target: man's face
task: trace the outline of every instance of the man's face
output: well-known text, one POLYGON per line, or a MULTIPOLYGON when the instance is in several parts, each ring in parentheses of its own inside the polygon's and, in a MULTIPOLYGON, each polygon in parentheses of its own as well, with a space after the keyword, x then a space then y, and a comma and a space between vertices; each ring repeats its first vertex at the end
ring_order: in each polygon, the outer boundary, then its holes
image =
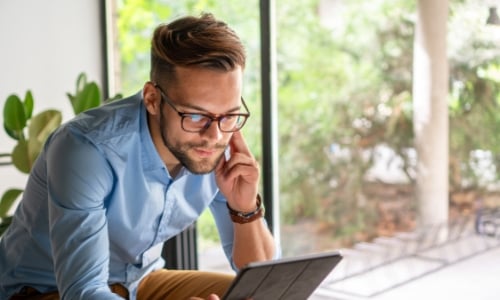
POLYGON ((175 159, 190 171, 197 174, 203 174, 213 171, 219 161, 223 156, 232 134, 220 131, 216 120, 209 127, 199 132, 187 132, 181 126, 181 117, 178 112, 185 113, 197 113, 216 117, 226 114, 243 112, 241 100, 242 72, 239 68, 230 72, 224 72, 194 68, 176 68, 177 81, 168 87, 159 87, 164 93, 163 97, 167 97, 171 104, 166 103, 164 98, 161 103, 159 120, 160 132, 163 143, 175 159))

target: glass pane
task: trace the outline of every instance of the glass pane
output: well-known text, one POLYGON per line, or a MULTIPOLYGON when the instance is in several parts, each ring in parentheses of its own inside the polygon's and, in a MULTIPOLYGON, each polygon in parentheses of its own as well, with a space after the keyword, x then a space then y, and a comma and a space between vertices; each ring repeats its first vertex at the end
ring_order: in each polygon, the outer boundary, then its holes
POLYGON ((406 175, 411 174, 415 155, 412 146, 411 101, 412 23, 404 21, 416 9, 411 1, 397 1, 398 5, 383 1, 374 2, 358 1, 324 0, 294 2, 278 1, 278 25, 279 89, 281 214, 283 251, 286 256, 341 248, 382 235, 413 229, 415 215, 411 187, 413 180, 406 175))
MULTIPOLYGON (((478 212, 482 223, 479 229, 493 236, 499 232, 493 229, 500 219, 493 216, 500 203, 498 196, 498 142, 485 137, 496 134, 488 130, 500 125, 497 111, 500 98, 500 79, 498 75, 500 44, 498 27, 487 25, 488 7, 475 1, 450 1, 446 36, 437 41, 431 33, 422 41, 414 41, 417 5, 426 6, 423 1, 358 1, 323 0, 319 1, 277 1, 279 95, 281 235, 284 257, 341 248, 347 257, 338 271, 334 272, 333 290, 343 290, 347 294, 367 298, 390 289, 398 282, 411 281, 423 273, 444 266, 430 262, 427 257, 457 262, 478 251, 474 241, 478 229, 473 226, 478 212), (449 136, 443 135, 441 139, 449 142, 449 169, 441 173, 445 181, 449 180, 449 190, 439 197, 418 200, 419 193, 430 193, 427 186, 419 186, 417 171, 421 170, 420 176, 438 171, 431 164, 421 168, 423 161, 448 150, 431 148, 432 140, 419 140, 415 146, 414 127, 414 117, 424 115, 426 131, 433 131, 449 121, 449 136), (436 80, 449 70, 450 94, 440 98, 432 97, 432 104, 422 107, 421 98, 414 99, 415 69, 421 67, 414 59, 415 52, 429 57, 435 50, 429 51, 427 42, 434 47, 445 47, 449 60, 426 57, 434 72, 420 81, 419 89, 440 86, 436 80), (416 225, 443 203, 449 206, 446 219, 434 224, 416 225), (419 166, 417 170, 417 148, 422 149, 419 166)), ((435 19, 426 17, 426 28, 437 28, 435 19)), ((490 240, 491 244, 482 249, 490 249, 498 242, 490 240)), ((431 14, 428 7, 421 12, 431 14)), ((447 89, 446 79, 441 89, 447 89)))
MULTIPOLYGON (((413 229, 416 221, 417 207, 415 200, 416 152, 414 148, 412 93, 414 30, 417 7, 414 1, 358 1, 322 0, 318 1, 277 1, 278 61, 279 86, 280 182, 282 233, 284 255, 289 255, 350 246, 354 243, 413 229)), ((451 95, 450 114, 450 127, 451 193, 458 193, 466 186, 480 190, 487 185, 497 181, 496 168, 483 168, 497 164, 491 153, 496 151, 498 144, 481 137, 497 125, 497 118, 491 119, 485 109, 478 107, 475 96, 487 101, 488 94, 498 101, 499 97, 498 75, 493 75, 498 69, 498 28, 487 25, 488 8, 473 1, 450 4, 449 39, 451 95), (466 61, 477 61, 477 66, 465 67, 466 61), (471 120, 484 123, 481 127, 472 126, 471 120), (471 115, 464 114, 470 108, 471 115)), ((452 205, 451 216, 464 212, 452 205)))

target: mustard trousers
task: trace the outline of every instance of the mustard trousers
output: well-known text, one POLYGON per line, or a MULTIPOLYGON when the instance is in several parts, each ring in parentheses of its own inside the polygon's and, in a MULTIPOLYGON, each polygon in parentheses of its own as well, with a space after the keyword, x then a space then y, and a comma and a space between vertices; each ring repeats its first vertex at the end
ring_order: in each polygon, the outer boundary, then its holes
MULTIPOLYGON (((153 272, 146 276, 139 284, 137 298, 139 300, 179 300, 188 299, 191 297, 199 297, 204 299, 213 293, 222 297, 234 278, 234 275, 200 271, 194 271, 172 270, 161 269, 153 272)), ((19 293, 10 298, 10 300, 60 300, 58 292, 45 293, 43 294, 32 288, 26 287, 19 293)), ((114 284, 109 286, 113 292, 121 296, 125 299, 129 298, 128 290, 119 284, 114 284)))

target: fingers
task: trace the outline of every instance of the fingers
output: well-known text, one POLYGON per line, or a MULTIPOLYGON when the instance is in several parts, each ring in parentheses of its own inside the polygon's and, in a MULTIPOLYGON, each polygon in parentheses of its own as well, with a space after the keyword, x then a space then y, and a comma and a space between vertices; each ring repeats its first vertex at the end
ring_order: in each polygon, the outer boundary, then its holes
POLYGON ((257 164, 256 160, 252 157, 246 155, 242 153, 233 153, 231 157, 228 161, 225 162, 224 168, 227 170, 231 169, 236 165, 256 166, 257 164))
MULTIPOLYGON (((248 169, 246 173, 258 169, 258 164, 249 149, 240 131, 234 133, 230 141, 230 148, 231 154, 229 159, 227 160, 223 157, 219 162, 215 169, 217 174, 225 176, 228 176, 229 173, 234 173, 235 169, 241 169, 243 170, 248 169)), ((244 174, 238 173, 240 175, 244 174)))
POLYGON ((252 155, 249 148, 246 143, 241 132, 242 131, 238 131, 233 133, 233 135, 230 142, 231 148, 231 154, 236 153, 242 153, 249 156, 253 156, 252 155))
POLYGON ((247 156, 240 153, 236 153, 232 155, 231 159, 225 162, 221 162, 217 167, 216 172, 225 177, 225 179, 230 180, 235 178, 238 176, 244 176, 242 177, 252 176, 250 177, 258 176, 258 164, 256 160, 252 157, 247 156))

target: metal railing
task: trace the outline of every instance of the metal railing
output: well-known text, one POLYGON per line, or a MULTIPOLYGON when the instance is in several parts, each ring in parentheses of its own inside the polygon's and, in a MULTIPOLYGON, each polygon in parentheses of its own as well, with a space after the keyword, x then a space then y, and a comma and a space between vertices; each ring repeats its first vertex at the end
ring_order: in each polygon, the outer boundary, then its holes
POLYGON ((412 232, 399 233, 391 237, 379 237, 368 243, 360 243, 348 249, 340 249, 345 258, 330 275, 321 286, 322 291, 329 291, 336 295, 338 299, 364 299, 371 298, 448 266, 500 246, 500 208, 481 211, 477 216, 463 217, 451 222, 424 227, 412 232))
POLYGON ((163 247, 162 256, 166 263, 164 267, 168 269, 185 270, 194 270, 198 269, 197 241, 196 222, 179 234, 166 242, 163 247))

